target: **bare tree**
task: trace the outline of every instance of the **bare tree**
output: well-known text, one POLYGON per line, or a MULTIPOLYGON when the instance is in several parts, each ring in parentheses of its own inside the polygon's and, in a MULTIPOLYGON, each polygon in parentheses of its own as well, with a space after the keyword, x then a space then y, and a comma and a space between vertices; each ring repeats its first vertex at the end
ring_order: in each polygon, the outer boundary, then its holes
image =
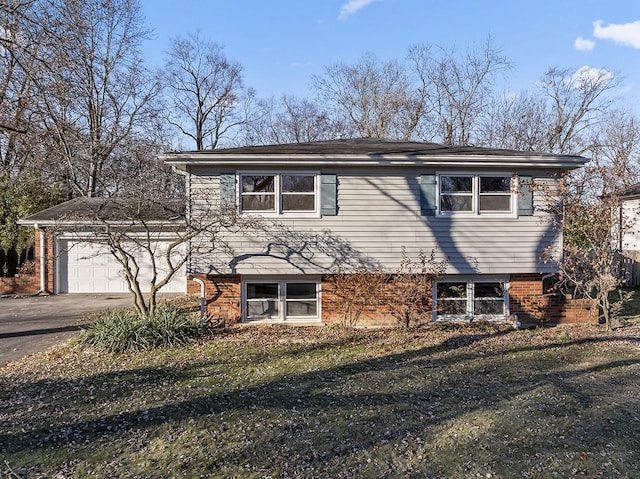
POLYGON ((31 2, 16 2, 0 1, 0 247, 6 251, 16 250, 18 255, 33 243, 33 229, 18 226, 16 222, 21 217, 53 205, 61 199, 61 189, 47 161, 47 153, 41 148, 43 137, 42 124, 34 78, 45 66, 36 55, 43 38, 42 32, 33 26, 34 7, 31 2))
POLYGON ((612 104, 612 100, 604 94, 619 84, 613 74, 606 70, 584 67, 574 72, 567 68, 563 69, 552 67, 544 75, 541 82, 541 89, 550 102, 550 121, 546 151, 560 153, 570 153, 581 154, 589 148, 588 139, 588 132, 599 120, 601 115, 612 104))
POLYGON ((523 92, 517 95, 507 95, 494 99, 493 103, 488 107, 481 131, 476 138, 479 144, 485 146, 526 151, 546 151, 548 140, 547 134, 549 122, 548 106, 544 98, 538 93, 523 92))
POLYGON ((432 307, 432 292, 433 282, 442 277, 447 269, 448 259, 437 259, 437 252, 433 249, 428 255, 420 249, 417 260, 410 259, 403 246, 401 263, 397 271, 389 277, 384 303, 390 310, 392 314, 403 327, 407 328, 424 318, 431 319, 432 307))
POLYGON ((112 186, 110 179, 103 174, 115 149, 137 133, 141 122, 157 113, 151 102, 158 92, 158 84, 144 67, 140 50, 140 43, 148 37, 148 31, 143 23, 138 0, 116 0, 105 2, 98 0, 53 0, 48 2, 39 2, 38 21, 43 27, 46 40, 38 53, 46 67, 35 79, 39 92, 40 107, 44 112, 44 128, 49 141, 48 148, 57 155, 50 160, 64 164, 64 174, 70 186, 72 195, 91 196, 107 193, 112 186))
POLYGON ((334 116, 357 135, 363 137, 398 139, 407 139, 411 137, 415 124, 416 108, 420 107, 412 93, 411 80, 404 66, 397 61, 380 61, 374 54, 364 54, 356 63, 350 65, 340 62, 325 68, 324 75, 312 77, 313 87, 323 104, 332 110, 334 116))
POLYGON ((41 170, 46 168, 45 154, 37 147, 42 143, 41 114, 38 103, 36 77, 46 68, 38 54, 45 40, 43 32, 34 27, 33 17, 35 14, 32 2, 23 3, 0 1, 0 173, 10 178, 19 176, 29 170, 41 170))
POLYGON ((187 211, 184 200, 165 200, 146 197, 138 198, 79 198, 74 206, 75 213, 62 218, 58 227, 85 241, 90 241, 103 247, 102 254, 111 254, 121 266, 131 293, 136 311, 141 318, 152 318, 157 305, 157 295, 178 273, 192 255, 231 250, 227 238, 246 230, 257 231, 260 227, 260 219, 239 216, 234 208, 221 208, 211 203, 207 208, 194 215, 187 211))
POLYGON ((363 313, 368 309, 372 312, 376 311, 375 307, 382 304, 381 298, 384 292, 387 275, 380 268, 372 269, 363 266, 359 266, 353 269, 346 269, 341 264, 333 270, 323 291, 337 306, 341 315, 340 319, 341 325, 350 328, 355 327, 363 313))
MULTIPOLYGON (((556 191, 545 193, 548 201, 546 206, 550 212, 556 228, 562 228, 564 233, 564 242, 562 251, 550 248, 544 252, 544 258, 557 264, 559 269, 559 280, 553 288, 557 291, 574 294, 580 297, 590 299, 598 309, 599 317, 610 330, 612 321, 619 312, 623 304, 630 299, 630 295, 618 290, 625 282, 625 276, 620 259, 618 246, 613 238, 618 234, 623 234, 635 225, 640 218, 639 211, 626 210, 624 215, 619 213, 621 206, 620 191, 614 183, 603 187, 611 193, 606 195, 583 197, 579 197, 579 189, 572 184, 574 178, 566 176, 556 191), (612 295, 616 289, 619 293, 617 301, 612 295)), ((595 167, 589 174, 594 176, 595 167)), ((612 177, 608 177, 605 181, 611 181, 612 177)))
POLYGON ((273 98, 259 101, 253 113, 253 119, 247 123, 243 129, 243 144, 257 145, 264 144, 298 143, 334 139, 342 137, 347 135, 344 126, 330 115, 328 111, 315 102, 305 98, 299 98, 289 95, 284 95, 277 101, 273 98))
POLYGON ((484 132, 479 138, 480 143, 488 146, 567 154, 583 154, 591 151, 602 141, 598 139, 606 122, 611 122, 615 117, 608 117, 614 103, 615 98, 608 94, 620 83, 613 74, 604 69, 584 67, 577 70, 554 68, 548 69, 539 82, 536 89, 516 95, 507 95, 493 100, 483 126, 484 132))
POLYGON ((223 51, 223 47, 216 43, 203 38, 196 32, 184 37, 176 37, 171 43, 165 67, 164 80, 168 93, 168 107, 170 114, 166 119, 181 132, 193 140, 198 151, 207 148, 216 148, 221 140, 235 127, 243 124, 247 120, 241 105, 244 96, 253 94, 244 90, 242 78, 242 69, 240 65, 227 59, 223 51))
POLYGON ((453 49, 449 50, 429 45, 415 45, 409 48, 408 58, 417 83, 416 98, 420 100, 420 118, 416 118, 419 137, 431 140, 436 139, 445 144, 465 145, 470 143, 480 125, 480 119, 485 113, 493 95, 493 87, 497 76, 511 68, 511 62, 488 40, 481 48, 470 48, 461 56, 453 49))
POLYGON ((114 179, 111 196, 118 197, 133 197, 140 196, 140 192, 144 192, 145 197, 156 199, 175 198, 185 198, 185 185, 184 176, 180 175, 158 158, 159 154, 170 149, 166 143, 150 138, 131 138, 125 142, 113 151, 111 160, 105 168, 105 176, 114 179))
POLYGON ((598 194, 607 195, 631 186, 640 180, 640 124, 635 116, 629 112, 617 109, 612 109, 601 116, 597 129, 592 133, 591 147, 589 152, 592 159, 590 167, 593 171, 586 170, 593 174, 598 185, 598 194))

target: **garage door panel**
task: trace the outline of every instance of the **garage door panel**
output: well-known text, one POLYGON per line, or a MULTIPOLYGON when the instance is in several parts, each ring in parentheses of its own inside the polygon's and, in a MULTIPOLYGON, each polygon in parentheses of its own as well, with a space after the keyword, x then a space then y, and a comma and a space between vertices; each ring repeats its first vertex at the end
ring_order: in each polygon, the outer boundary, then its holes
MULTIPOLYGON (((58 261, 59 275, 59 291, 63 293, 124 293, 129 292, 127 281, 122 267, 118 262, 103 245, 75 240, 60 240, 60 252, 58 261)), ((139 280, 142 291, 148 292, 152 275, 151 261, 142 251, 138 251, 135 256, 140 267, 139 280)), ((169 283, 160 290, 166 292, 184 293, 186 289, 186 268, 183 266, 169 283)), ((156 250, 156 257, 167 247, 161 242, 156 250)), ((159 264, 158 280, 164 277, 165 271, 159 264)))

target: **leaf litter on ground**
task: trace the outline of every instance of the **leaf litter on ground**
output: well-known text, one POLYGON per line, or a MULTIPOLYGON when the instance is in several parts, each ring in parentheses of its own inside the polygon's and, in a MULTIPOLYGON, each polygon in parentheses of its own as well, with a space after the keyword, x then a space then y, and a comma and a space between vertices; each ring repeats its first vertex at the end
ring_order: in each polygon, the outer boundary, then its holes
POLYGON ((382 477, 568 477, 579 474, 594 477, 640 477, 640 397, 640 328, 635 324, 609 332, 594 324, 519 331, 493 324, 459 324, 411 329, 346 329, 326 327, 237 327, 215 332, 194 345, 119 355, 96 352, 68 344, 11 364, 0 370, 0 458, 22 477, 52 477, 59 473, 74 477, 382 477))

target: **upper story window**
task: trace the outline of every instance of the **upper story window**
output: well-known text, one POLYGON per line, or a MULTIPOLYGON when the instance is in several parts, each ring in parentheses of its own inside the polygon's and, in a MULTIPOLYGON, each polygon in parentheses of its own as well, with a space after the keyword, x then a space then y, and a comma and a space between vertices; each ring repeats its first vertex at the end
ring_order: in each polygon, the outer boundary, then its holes
POLYGON ((317 177, 313 174, 303 173, 297 173, 283 174, 240 174, 240 204, 242 212, 253 212, 281 214, 292 213, 313 213, 318 211, 317 177))
POLYGON ((243 175, 241 178, 241 207, 243 211, 275 211, 275 175, 243 175))
POLYGON ((439 178, 439 211, 443 214, 463 213, 476 214, 506 214, 514 212, 514 197, 511 176, 490 176, 441 174, 439 178))

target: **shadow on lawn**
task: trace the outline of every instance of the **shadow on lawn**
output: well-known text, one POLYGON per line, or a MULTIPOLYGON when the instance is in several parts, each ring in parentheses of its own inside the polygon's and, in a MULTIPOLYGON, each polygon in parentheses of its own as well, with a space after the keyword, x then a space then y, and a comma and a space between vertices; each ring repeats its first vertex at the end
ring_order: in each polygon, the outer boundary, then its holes
MULTIPOLYGON (((173 404, 103 416, 93 419, 35 428, 22 432, 5 432, 0 435, 0 451, 9 453, 92 442, 97 439, 191 419, 223 422, 236 414, 249 417, 259 412, 274 416, 284 413, 293 420, 276 420, 275 427, 251 430, 252 444, 222 451, 217 460, 223 463, 250 457, 259 447, 273 451, 266 455, 269 461, 281 461, 276 451, 286 447, 289 455, 308 456, 315 462, 338 461, 364 451, 371 451, 386 442, 429 435, 431 429, 467 414, 517 400, 535 389, 551 388, 565 398, 564 404, 549 406, 552 415, 564 409, 568 414, 591 407, 598 399, 571 382, 577 378, 640 364, 640 359, 624 359, 577 369, 563 369, 559 366, 541 369, 534 355, 519 365, 520 374, 503 375, 499 372, 502 361, 510 361, 509 355, 555 348, 560 350, 576 345, 621 340, 640 341, 636 338, 607 337, 562 341, 551 344, 458 351, 481 341, 510 335, 512 330, 484 333, 455 335, 438 344, 400 353, 374 357, 331 368, 282 378, 260 385, 193 397, 173 404)), ((202 370, 220 363, 201 362, 186 368, 153 368, 111 373, 53 384, 49 381, 32 383, 28 388, 66 391, 106 382, 126 383, 133 381, 135 390, 152 389, 157 380, 182 381, 204 375, 202 370)), ((310 346, 301 345, 299 351, 309 354, 353 342, 346 340, 310 346)), ((71 399, 88 402, 86 390, 68 399, 70 408, 74 408, 71 399)), ((621 380, 626 388, 639 381, 637 373, 621 380)), ((613 430, 596 440, 607 442, 617 431, 613 430)), ((269 360, 269 356, 257 355, 256 365, 269 360)), ((7 431, 9 424, 0 425, 0 430, 7 431)), ((509 425, 502 424, 503 431, 509 432, 509 425)), ((128 390, 124 387, 119 395, 125 396, 128 390)), ((6 396, 14 394, 8 386, 6 396)), ((98 402, 93 410, 101 410, 98 402)))
POLYGON ((52 334, 64 332, 76 331, 80 331, 82 328, 79 326, 73 325, 69 325, 71 326, 66 326, 54 328, 49 328, 32 330, 28 330, 6 333, 0 333, 0 339, 1 339, 30 336, 39 335, 52 334))

